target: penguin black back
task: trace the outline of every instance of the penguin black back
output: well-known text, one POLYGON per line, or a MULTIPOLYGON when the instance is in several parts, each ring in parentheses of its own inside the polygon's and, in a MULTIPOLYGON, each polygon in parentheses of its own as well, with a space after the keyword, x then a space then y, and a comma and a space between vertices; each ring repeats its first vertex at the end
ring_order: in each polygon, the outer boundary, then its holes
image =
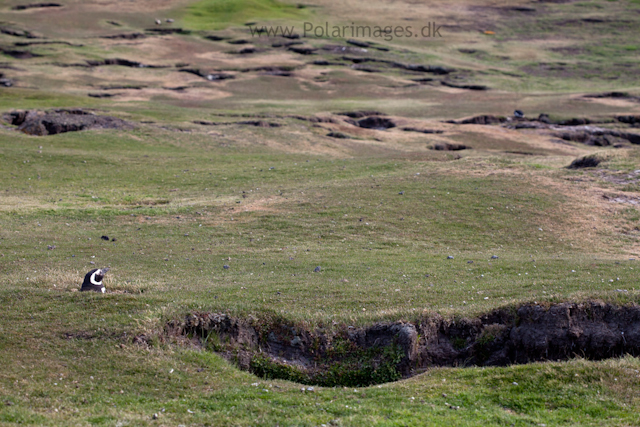
POLYGON ((95 269, 90 271, 85 275, 84 280, 82 284, 81 291, 93 291, 98 292, 105 293, 106 290, 102 283, 104 276, 109 269, 108 267, 103 269, 95 269))

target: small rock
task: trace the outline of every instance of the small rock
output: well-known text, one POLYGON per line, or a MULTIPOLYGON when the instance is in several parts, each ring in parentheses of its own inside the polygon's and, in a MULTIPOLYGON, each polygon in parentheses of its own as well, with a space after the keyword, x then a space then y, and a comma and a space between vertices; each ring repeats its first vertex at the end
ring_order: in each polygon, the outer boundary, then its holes
POLYGON ((314 272, 319 272, 321 271, 321 267, 320 266, 316 266, 318 267, 315 267, 314 272))
POLYGON ((48 244, 47 249, 50 250, 56 249, 56 246, 54 245, 49 245, 48 244))
POLYGON ((404 191, 402 191, 397 194, 401 195, 404 195, 404 191))
POLYGON ((473 264, 473 261, 471 260, 466 262, 469 264, 473 264))
POLYGON ((454 256, 448 256, 447 259, 454 259, 454 256))
POLYGON ((498 256, 494 255, 493 256, 492 254, 491 259, 498 259, 498 256))
POLYGON ((225 269, 229 269, 230 267, 230 266, 225 264, 224 266, 223 264, 223 268, 225 269))

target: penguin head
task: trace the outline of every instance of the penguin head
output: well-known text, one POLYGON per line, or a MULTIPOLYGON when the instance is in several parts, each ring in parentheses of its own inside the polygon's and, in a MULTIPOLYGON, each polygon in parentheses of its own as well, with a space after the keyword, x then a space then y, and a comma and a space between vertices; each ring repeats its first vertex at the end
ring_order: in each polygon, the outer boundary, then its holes
POLYGON ((85 275, 84 280, 82 284, 81 291, 94 291, 98 292, 105 293, 106 290, 102 283, 104 277, 109 268, 105 268, 101 269, 95 269, 90 271, 85 275))

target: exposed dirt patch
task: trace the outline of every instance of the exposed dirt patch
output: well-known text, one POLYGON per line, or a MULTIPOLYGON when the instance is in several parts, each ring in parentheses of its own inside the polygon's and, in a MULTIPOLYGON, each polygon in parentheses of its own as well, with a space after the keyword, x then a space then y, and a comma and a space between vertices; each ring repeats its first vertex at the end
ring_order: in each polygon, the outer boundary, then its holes
MULTIPOLYGON (((568 141, 577 142, 592 146, 606 146, 623 147, 629 144, 640 144, 640 135, 626 130, 611 129, 592 125, 598 123, 607 124, 615 122, 611 119, 605 119, 575 118, 552 121, 547 114, 541 113, 538 118, 532 119, 521 117, 501 117, 489 115, 482 115, 460 120, 449 120, 444 123, 461 124, 498 125, 505 128, 521 130, 526 129, 536 129, 543 133, 568 141)), ((617 116, 616 119, 620 122, 635 126, 639 124, 638 116, 617 116)))
POLYGON ((14 82, 9 78, 5 77, 4 73, 0 73, 0 86, 6 87, 10 87, 13 86, 14 82))
POLYGON ((625 143, 629 142, 633 144, 640 144, 640 135, 632 133, 590 126, 574 126, 560 132, 555 133, 555 136, 567 141, 572 141, 594 146, 624 146, 625 143))
POLYGON ((88 96, 94 98, 110 98, 120 95, 116 93, 88 93, 88 96))
POLYGON ((31 39, 41 38, 41 37, 29 31, 25 30, 21 30, 13 28, 1 26, 0 29, 0 33, 16 37, 19 37, 31 39))
POLYGON ((597 98, 595 99, 603 98, 607 98, 620 99, 629 100, 637 102, 640 102, 640 96, 631 95, 625 92, 605 92, 607 93, 594 94, 590 94, 583 96, 586 98, 597 98))
POLYGON ((620 172, 609 170, 602 169, 597 171, 596 176, 606 182, 624 186, 632 185, 636 185, 640 184, 640 169, 634 171, 628 172, 620 172))
POLYGON ((352 118, 362 118, 370 116, 385 116, 386 114, 376 111, 354 111, 352 112, 347 112, 335 113, 338 115, 346 116, 352 118))
POLYGON ((620 306, 594 301, 585 303, 563 303, 547 305, 526 304, 519 307, 498 309, 476 318, 446 319, 439 315, 426 316, 415 322, 380 323, 366 328, 356 328, 344 325, 329 330, 321 327, 311 330, 281 319, 240 319, 217 313, 193 313, 182 320, 170 321, 164 331, 172 337, 188 338, 202 346, 221 353, 241 367, 262 376, 287 379, 310 384, 362 386, 409 377, 432 367, 445 366, 501 366, 551 360, 565 360, 577 356, 594 360, 640 354, 640 307, 636 305, 620 306))
POLYGON ((30 3, 32 4, 17 5, 11 8, 13 10, 25 10, 29 9, 48 8, 55 8, 62 7, 62 5, 58 3, 30 3))
POLYGON ((632 125, 640 125, 640 116, 636 115, 635 116, 631 115, 626 115, 628 116, 619 116, 615 118, 620 122, 632 125))
POLYGON ((107 66, 120 66, 136 68, 169 68, 169 66, 163 65, 149 65, 134 61, 118 58, 110 58, 103 60, 86 60, 87 64, 92 67, 107 66))
POLYGON ((270 128, 281 127, 283 124, 273 122, 269 122, 261 120, 248 120, 250 121, 226 122, 219 122, 199 121, 195 121, 192 123, 208 126, 231 125, 239 125, 259 127, 266 128, 270 128))
POLYGON ((332 53, 351 54, 355 54, 366 53, 368 50, 357 47, 351 46, 346 46, 330 44, 325 44, 327 45, 322 46, 322 50, 332 53))
POLYGON ((475 116, 470 118, 457 121, 453 120, 447 121, 447 123, 460 124, 473 124, 490 125, 503 123, 507 121, 506 117, 501 117, 490 115, 481 115, 479 116, 475 116))
POLYGON ((442 66, 427 66, 423 65, 407 64, 396 62, 392 62, 393 67, 402 69, 414 72, 425 73, 430 73, 438 75, 446 75, 454 72, 454 69, 442 66))
POLYGON ((354 123, 358 126, 362 128, 378 130, 384 130, 396 127, 396 123, 392 120, 385 117, 375 116, 364 118, 354 123))
POLYGON ((181 69, 178 71, 196 75, 204 78, 210 81, 219 81, 223 80, 232 79, 236 77, 231 74, 220 72, 206 72, 199 69, 181 69))
POLYGON ((247 68, 240 70, 243 72, 258 72, 263 75, 277 76, 284 77, 290 77, 294 75, 293 72, 298 67, 290 66, 281 66, 283 67, 275 66, 266 66, 262 67, 247 68))
POLYGON ((463 144, 447 143, 438 143, 430 147, 434 150, 441 151, 459 151, 464 150, 472 148, 468 146, 463 144))
POLYGON ((32 52, 23 50, 20 50, 8 48, 1 48, 0 46, 0 51, 1 53, 12 57, 16 59, 29 59, 39 57, 43 56, 32 52))
POLYGON ((573 161, 568 167, 570 169, 574 169, 589 168, 596 167, 604 160, 598 156, 592 155, 578 158, 573 161))
POLYGON ((35 45, 51 45, 55 44, 64 45, 75 47, 82 47, 85 45, 79 44, 75 44, 65 41, 33 41, 29 42, 17 42, 13 44, 16 46, 21 47, 25 47, 35 45))
POLYGON ((102 36, 102 38, 106 39, 123 40, 130 40, 141 39, 147 37, 146 35, 142 33, 137 32, 135 33, 127 33, 110 35, 106 36, 102 36))
POLYGON ((130 129, 134 126, 124 120, 108 116, 101 116, 85 110, 78 109, 76 110, 60 110, 40 111, 36 110, 20 111, 11 112, 4 115, 4 119, 13 125, 18 126, 18 130, 30 135, 41 136, 77 131, 93 129, 130 129))
POLYGON ((168 35, 177 34, 186 35, 191 34, 191 31, 182 29, 183 28, 150 28, 145 30, 145 32, 150 33, 154 35, 168 35))
POLYGON ((459 84, 447 81, 441 81, 441 85, 449 87, 461 89, 472 90, 482 91, 489 90, 489 87, 488 87, 484 85, 471 85, 459 84))
POLYGON ((603 195, 603 199, 613 203, 619 203, 630 204, 636 206, 640 206, 640 197, 636 197, 622 194, 616 195, 603 195))
POLYGON ((339 139, 349 139, 352 137, 344 133, 335 131, 336 132, 330 132, 326 135, 329 137, 339 139))
POLYGON ((291 46, 287 49, 289 50, 296 53, 304 55, 308 55, 315 54, 315 53, 318 49, 314 47, 310 46, 300 45, 293 45, 295 46, 291 46))

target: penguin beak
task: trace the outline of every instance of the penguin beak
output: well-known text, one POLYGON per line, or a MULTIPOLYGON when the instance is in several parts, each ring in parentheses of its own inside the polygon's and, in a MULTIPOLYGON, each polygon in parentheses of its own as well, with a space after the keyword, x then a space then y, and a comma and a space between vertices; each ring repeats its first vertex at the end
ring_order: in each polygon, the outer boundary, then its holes
POLYGON ((101 269, 103 273, 105 273, 109 271, 111 269, 107 267, 108 268, 105 268, 101 269))

